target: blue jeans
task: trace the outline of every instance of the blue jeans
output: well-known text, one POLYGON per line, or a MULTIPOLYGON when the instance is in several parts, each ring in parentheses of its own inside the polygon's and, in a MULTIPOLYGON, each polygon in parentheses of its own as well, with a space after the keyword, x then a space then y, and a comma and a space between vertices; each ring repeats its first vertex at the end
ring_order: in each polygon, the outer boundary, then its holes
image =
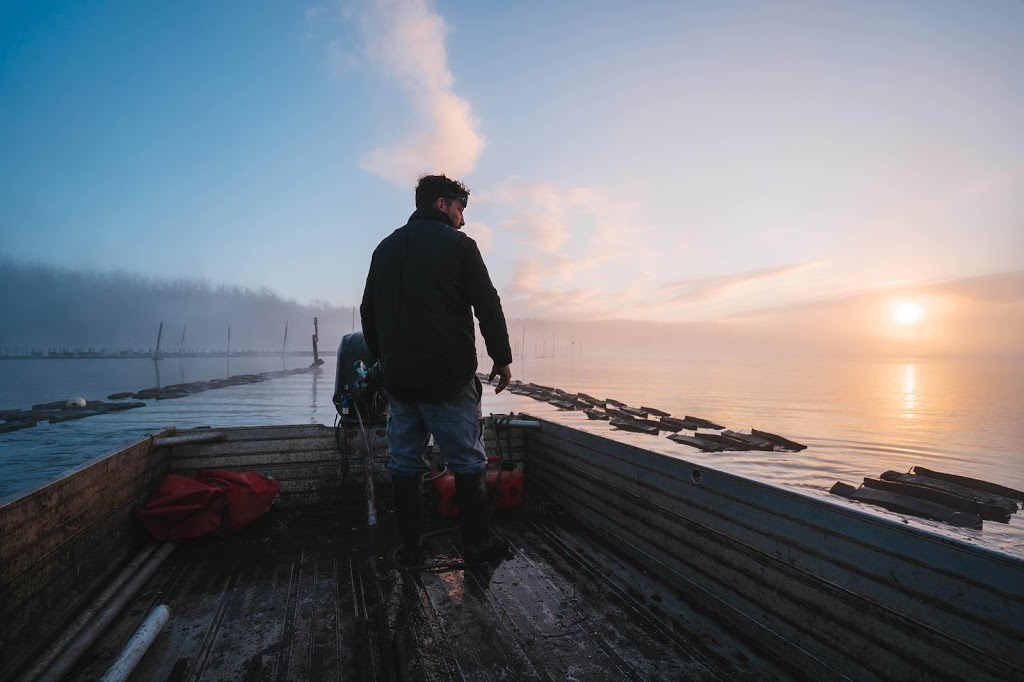
POLYGON ((475 375, 453 399, 439 403, 405 403, 389 395, 389 412, 387 422, 387 440, 389 451, 388 471, 398 475, 409 475, 426 472, 429 468, 425 458, 431 432, 454 474, 474 474, 486 467, 486 454, 484 450, 481 402, 482 385, 475 375))

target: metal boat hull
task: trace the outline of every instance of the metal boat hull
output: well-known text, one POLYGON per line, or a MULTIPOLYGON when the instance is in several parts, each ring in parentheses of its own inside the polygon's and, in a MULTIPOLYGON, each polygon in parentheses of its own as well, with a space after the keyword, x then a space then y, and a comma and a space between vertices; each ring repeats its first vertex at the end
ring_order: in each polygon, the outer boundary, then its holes
MULTIPOLYGON (((543 420, 539 429, 507 428, 496 442, 488 429, 488 448, 526 461, 526 489, 539 491, 648 571, 677 591, 794 675, 822 679, 1024 679, 1024 561, 862 511, 847 503, 818 498, 722 472, 702 465, 543 420)), ((103 582, 147 542, 129 510, 151 494, 165 474, 224 467, 268 473, 282 482, 282 498, 289 508, 331 499, 340 490, 359 490, 366 470, 366 444, 378 459, 387 451, 382 427, 363 435, 353 431, 336 441, 334 429, 315 426, 223 428, 220 442, 194 442, 205 430, 182 431, 188 438, 167 441, 170 431, 99 460, 0 509, 0 680, 10 679, 82 609, 103 582)), ((481 605, 501 603, 498 593, 484 591, 481 605)), ((582 545, 572 560, 584 561, 590 549, 582 545)), ((546 645, 551 656, 561 656, 551 642, 546 645)))

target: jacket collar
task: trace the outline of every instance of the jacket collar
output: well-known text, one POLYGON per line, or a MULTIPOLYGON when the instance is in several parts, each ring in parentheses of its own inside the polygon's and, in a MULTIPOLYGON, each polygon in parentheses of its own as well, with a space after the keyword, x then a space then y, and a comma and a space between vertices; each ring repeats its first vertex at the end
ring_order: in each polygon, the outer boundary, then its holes
POLYGON ((443 223, 450 226, 455 227, 451 224, 451 220, 447 214, 433 207, 428 208, 418 209, 409 217, 409 222, 416 220, 429 220, 443 223))

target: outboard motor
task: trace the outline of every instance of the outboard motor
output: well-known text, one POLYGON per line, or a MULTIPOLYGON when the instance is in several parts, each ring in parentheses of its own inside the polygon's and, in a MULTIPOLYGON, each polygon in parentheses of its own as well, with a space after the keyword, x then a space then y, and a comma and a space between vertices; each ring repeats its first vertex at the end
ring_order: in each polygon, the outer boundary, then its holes
POLYGON ((344 336, 339 347, 336 374, 335 390, 333 401, 338 412, 346 424, 356 425, 361 417, 364 426, 384 424, 386 422, 387 402, 383 387, 379 365, 371 355, 362 332, 354 332, 344 336))

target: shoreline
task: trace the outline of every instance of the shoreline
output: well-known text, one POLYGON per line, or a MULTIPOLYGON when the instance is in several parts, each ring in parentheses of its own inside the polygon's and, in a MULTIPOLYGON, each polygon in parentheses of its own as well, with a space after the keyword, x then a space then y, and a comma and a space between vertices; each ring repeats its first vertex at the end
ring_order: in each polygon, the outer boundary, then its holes
POLYGON ((153 352, 129 351, 115 353, 81 352, 70 352, 55 354, 7 355, 0 355, 0 360, 59 360, 82 359, 147 359, 152 360, 227 357, 313 357, 315 352, 311 350, 301 351, 288 351, 246 350, 232 351, 219 350, 206 352, 162 353, 155 358, 153 352))

